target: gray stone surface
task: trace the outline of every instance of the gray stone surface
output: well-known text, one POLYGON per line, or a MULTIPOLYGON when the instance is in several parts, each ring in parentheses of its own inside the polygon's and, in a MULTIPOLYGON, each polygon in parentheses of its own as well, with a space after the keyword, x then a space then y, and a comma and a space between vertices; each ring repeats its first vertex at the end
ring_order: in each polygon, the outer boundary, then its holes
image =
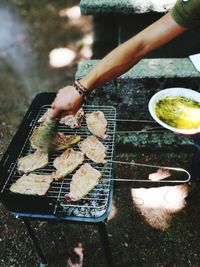
POLYGON ((115 13, 132 14, 137 13, 135 14, 147 13, 152 11, 156 12, 160 12, 162 13, 167 11, 173 6, 176 1, 177 0, 128 0, 130 1, 124 0, 81 0, 80 3, 81 11, 83 15, 92 15, 102 13, 115 13))
POLYGON ((196 77, 200 78, 200 74, 195 68, 191 62, 189 58, 172 58, 168 59, 144 59, 139 62, 136 66, 131 69, 126 73, 119 78, 119 79, 140 78, 173 78, 180 77, 178 78, 196 77))
MULTIPOLYGON (((137 132, 139 133, 133 132, 118 132, 116 135, 116 141, 118 148, 119 146, 120 151, 134 151, 135 148, 142 148, 154 150, 158 150, 162 148, 165 148, 166 150, 173 151, 177 148, 183 147, 189 149, 193 148, 192 147, 192 138, 184 137, 163 129, 159 132, 155 131, 157 130, 152 130, 152 132, 137 132)), ((154 127, 156 127, 155 124, 154 127)))
MULTIPOLYGON (((153 78, 157 79, 158 78, 189 78, 191 77, 200 79, 200 74, 195 68, 189 58, 175 58, 165 59, 143 59, 137 64, 127 72, 118 78, 118 80, 125 79, 136 79, 153 78)), ((76 75, 77 79, 78 78, 82 77, 87 74, 90 69, 96 64, 97 64, 98 60, 84 60, 79 63, 78 68, 76 75)))
MULTIPOLYGON (((107 83, 100 88, 93 91, 87 101, 88 104, 102 105, 102 103, 116 107, 118 118, 141 120, 146 119, 151 120, 151 118, 148 109, 148 103, 153 94, 165 88, 178 87, 190 88, 200 92, 200 74, 194 67, 188 58, 181 59, 146 59, 142 60, 133 68, 117 79, 107 83)), ((81 61, 76 74, 76 78, 80 78, 87 74, 87 73, 97 62, 96 60, 81 61)))

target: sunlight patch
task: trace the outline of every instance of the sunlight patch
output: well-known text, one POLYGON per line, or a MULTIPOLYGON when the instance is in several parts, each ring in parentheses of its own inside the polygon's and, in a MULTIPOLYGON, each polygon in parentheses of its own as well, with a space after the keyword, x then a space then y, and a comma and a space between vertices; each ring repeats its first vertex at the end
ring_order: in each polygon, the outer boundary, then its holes
POLYGON ((83 41, 84 45, 92 45, 93 41, 93 37, 92 34, 88 34, 84 36, 83 41))
POLYGON ((186 183, 181 185, 159 187, 155 188, 132 188, 131 191, 133 202, 137 210, 144 218, 147 223, 153 227, 157 229, 164 230, 168 228, 171 224, 172 218, 179 212, 186 207, 187 204, 185 199, 189 192, 189 187, 186 183))
POLYGON ((115 204, 113 202, 111 211, 108 216, 108 221, 112 220, 116 215, 117 213, 117 209, 115 204))
POLYGON ((74 257, 77 259, 75 260, 73 260, 69 257, 67 261, 67 267, 83 267, 83 247, 81 243, 80 243, 76 246, 78 247, 75 247, 73 251, 76 255, 78 257, 74 257))
POLYGON ((83 47, 80 51, 81 56, 85 59, 90 59, 91 58, 93 53, 92 52, 91 48, 89 47, 85 47, 87 46, 83 47))
POLYGON ((70 49, 66 48, 55 48, 57 49, 53 49, 49 54, 49 64, 53 67, 57 68, 67 66, 71 64, 76 57, 76 53, 70 49))
POLYGON ((170 10, 173 6, 175 4, 176 0, 142 0, 144 1, 138 0, 130 0, 130 4, 133 6, 136 13, 144 13, 153 11, 160 12, 166 12, 170 10))
POLYGON ((71 19, 79 19, 81 16, 80 7, 78 6, 72 6, 74 7, 64 9, 59 12, 59 14, 61 17, 65 17, 65 16, 71 19))

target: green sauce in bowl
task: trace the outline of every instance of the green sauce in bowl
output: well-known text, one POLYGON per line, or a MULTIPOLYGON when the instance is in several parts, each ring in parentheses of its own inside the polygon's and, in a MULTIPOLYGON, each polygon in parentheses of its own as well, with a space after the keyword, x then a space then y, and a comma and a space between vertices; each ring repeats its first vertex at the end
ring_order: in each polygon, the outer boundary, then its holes
POLYGON ((179 129, 188 129, 186 130, 194 129, 200 127, 200 102, 198 102, 190 98, 189 98, 182 96, 168 96, 170 97, 165 97, 159 100, 156 104, 155 108, 155 112, 159 119, 172 127, 179 129))

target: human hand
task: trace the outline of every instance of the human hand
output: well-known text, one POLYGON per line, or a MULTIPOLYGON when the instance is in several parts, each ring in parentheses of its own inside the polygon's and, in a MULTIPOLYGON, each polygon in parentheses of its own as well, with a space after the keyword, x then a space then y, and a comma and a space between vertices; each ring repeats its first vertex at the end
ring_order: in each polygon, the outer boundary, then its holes
POLYGON ((59 116, 65 115, 72 114, 76 113, 79 108, 80 108, 82 104, 84 99, 73 86, 68 86, 59 90, 56 97, 51 105, 52 110, 53 109, 50 120, 51 119, 54 119, 59 116))

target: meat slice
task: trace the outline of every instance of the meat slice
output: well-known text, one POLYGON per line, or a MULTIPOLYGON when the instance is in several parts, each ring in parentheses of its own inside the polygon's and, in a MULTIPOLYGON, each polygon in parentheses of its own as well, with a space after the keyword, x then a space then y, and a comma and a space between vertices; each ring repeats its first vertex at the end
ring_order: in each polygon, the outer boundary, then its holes
POLYGON ((89 158, 96 163, 106 163, 105 156, 106 158, 105 150, 106 152, 106 149, 104 145, 94 136, 90 136, 88 137, 78 144, 79 147, 82 152, 89 158))
POLYGON ((14 183, 11 185, 10 190, 11 192, 28 195, 37 195, 41 196, 46 194, 46 193, 50 187, 50 185, 53 180, 51 176, 52 175, 39 175, 31 173, 27 175, 25 174, 14 183))
POLYGON ((95 135, 103 139, 105 139, 108 135, 106 134, 107 126, 107 121, 105 117, 103 112, 101 111, 95 111, 97 112, 93 112, 90 114, 86 114, 86 121, 88 129, 95 135))
POLYGON ((73 176, 70 185, 70 193, 65 195, 65 199, 68 201, 77 201, 79 200, 89 193, 98 183, 102 175, 101 172, 100 172, 91 166, 90 164, 86 163, 79 168, 73 176))
MULTIPOLYGON (((81 108, 73 115, 68 115, 64 116, 60 119, 60 123, 70 127, 71 128, 80 128, 85 116, 85 114, 83 108, 81 108)), ((45 122, 49 120, 53 110, 50 108, 49 108, 44 115, 39 118, 38 122, 41 123, 45 122)))
POLYGON ((159 168, 157 171, 157 172, 149 174, 149 179, 153 181, 157 181, 167 178, 171 176, 171 174, 169 170, 163 168, 159 168))
POLYGON ((57 169, 56 172, 52 173, 52 177, 56 180, 62 179, 67 175, 69 174, 74 170, 80 165, 83 163, 84 159, 84 155, 82 152, 76 151, 75 151, 71 148, 69 148, 60 156, 55 159, 53 163, 53 166, 57 169))
POLYGON ((81 108, 73 115, 68 115, 61 118, 60 123, 70 127, 71 128, 80 128, 83 121, 85 117, 85 114, 83 108, 81 108))
POLYGON ((20 171, 26 173, 31 172, 37 169, 44 167, 48 165, 48 154, 43 152, 39 150, 37 150, 33 153, 20 158, 18 161, 17 168, 20 171))
POLYGON ((59 131, 56 135, 53 146, 55 151, 65 150, 66 149, 70 147, 70 146, 79 142, 81 137, 77 135, 64 135, 64 134, 60 132, 59 131))

